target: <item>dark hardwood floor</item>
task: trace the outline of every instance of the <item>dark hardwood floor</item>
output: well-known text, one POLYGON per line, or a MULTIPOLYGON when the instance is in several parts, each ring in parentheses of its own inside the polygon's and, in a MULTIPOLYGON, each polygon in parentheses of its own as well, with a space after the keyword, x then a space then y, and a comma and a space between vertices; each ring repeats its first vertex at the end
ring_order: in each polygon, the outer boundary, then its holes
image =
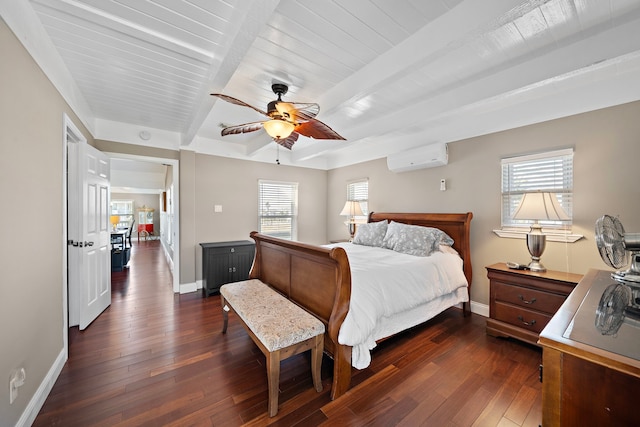
POLYGON ((175 296, 171 287, 172 278, 157 241, 134 243, 130 269, 112 275, 112 305, 84 331, 70 330, 70 354, 69 359, 33 425, 38 426, 225 426, 251 425, 302 426, 330 425, 349 426, 418 426, 539 426, 541 419, 541 385, 538 380, 539 349, 525 344, 485 336, 485 318, 475 315, 464 318, 460 310, 450 309, 426 324, 381 343, 374 352, 371 367, 354 373, 351 391, 335 401, 329 400, 332 362, 325 356, 323 363, 323 393, 313 390, 307 354, 295 356, 282 363, 278 416, 270 419, 267 414, 267 382, 264 357, 232 315, 227 335, 221 335, 222 319, 219 297, 202 298, 199 292, 175 296))

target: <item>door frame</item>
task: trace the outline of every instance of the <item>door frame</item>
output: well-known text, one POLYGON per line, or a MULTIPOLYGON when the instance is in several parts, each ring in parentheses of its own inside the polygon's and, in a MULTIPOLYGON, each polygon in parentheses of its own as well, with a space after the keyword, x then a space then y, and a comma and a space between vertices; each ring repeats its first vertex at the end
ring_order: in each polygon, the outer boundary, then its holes
POLYGON ((64 361, 68 360, 69 350, 68 334, 69 326, 69 310, 68 303, 69 282, 68 271, 69 267, 68 250, 68 222, 69 218, 68 203, 68 190, 69 180, 68 176, 69 168, 68 142, 69 138, 86 142, 86 139, 74 123, 66 113, 63 113, 63 130, 62 141, 63 161, 62 192, 63 200, 62 204, 63 214, 62 228, 63 226, 62 241, 62 247, 61 251, 62 255, 62 296, 63 302, 62 306, 63 328, 63 349, 65 357, 64 361))
POLYGON ((175 159, 162 158, 147 156, 135 155, 113 152, 103 152, 112 159, 120 159, 133 160, 171 165, 172 169, 173 186, 174 190, 172 195, 175 208, 172 227, 174 233, 173 244, 173 255, 172 262, 173 266, 172 271, 173 279, 172 288, 174 293, 180 293, 180 219, 179 208, 180 204, 179 177, 179 160, 175 159))

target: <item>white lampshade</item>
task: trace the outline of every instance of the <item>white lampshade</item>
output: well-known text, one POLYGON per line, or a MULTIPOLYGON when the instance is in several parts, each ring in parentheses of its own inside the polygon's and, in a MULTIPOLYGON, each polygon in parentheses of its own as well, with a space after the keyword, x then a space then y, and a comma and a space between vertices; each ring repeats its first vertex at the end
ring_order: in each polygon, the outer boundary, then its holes
POLYGON ((570 220, 570 218, 561 206, 555 194, 547 192, 533 192, 524 194, 520 204, 513 215, 513 218, 519 220, 534 220, 529 233, 526 235, 527 247, 532 259, 528 266, 531 271, 540 272, 546 271, 546 267, 539 261, 546 247, 546 237, 542 232, 541 226, 538 222, 539 220, 556 221, 570 220))
POLYGON ((358 201, 346 201, 346 202, 340 214, 340 215, 353 217, 354 216, 363 216, 364 214, 358 201))
POLYGON ((550 220, 557 221, 570 220, 570 218, 563 209, 554 193, 544 192, 533 192, 524 194, 519 206, 513 214, 513 218, 519 220, 550 220))
POLYGON ((284 120, 276 119, 272 119, 262 124, 265 130, 272 138, 279 139, 284 139, 290 136, 294 129, 294 125, 291 123, 284 120))

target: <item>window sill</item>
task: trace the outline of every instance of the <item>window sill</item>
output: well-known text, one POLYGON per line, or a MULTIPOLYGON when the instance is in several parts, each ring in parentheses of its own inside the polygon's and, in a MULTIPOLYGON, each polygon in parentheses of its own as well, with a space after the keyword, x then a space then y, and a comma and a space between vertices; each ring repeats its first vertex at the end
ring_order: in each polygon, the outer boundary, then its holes
MULTIPOLYGON (((574 234, 565 232, 560 232, 555 230, 551 231, 543 231, 546 236, 546 241, 573 243, 583 238, 583 235, 574 234)), ((497 235, 502 238, 508 238, 525 239, 527 234, 528 234, 528 230, 506 229, 494 229, 493 232, 497 235)))

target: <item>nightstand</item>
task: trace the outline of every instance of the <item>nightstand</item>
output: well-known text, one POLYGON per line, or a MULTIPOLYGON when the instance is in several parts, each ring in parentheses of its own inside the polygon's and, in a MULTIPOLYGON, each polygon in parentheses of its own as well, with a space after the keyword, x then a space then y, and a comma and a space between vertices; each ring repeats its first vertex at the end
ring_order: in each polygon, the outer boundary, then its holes
POLYGON ((500 337, 512 337, 536 345, 538 340, 539 334, 559 308, 580 280, 583 275, 549 270, 545 272, 532 272, 528 270, 509 269, 504 263, 498 263, 493 265, 486 267, 490 284, 490 317, 486 322, 486 331, 488 335, 500 337))

